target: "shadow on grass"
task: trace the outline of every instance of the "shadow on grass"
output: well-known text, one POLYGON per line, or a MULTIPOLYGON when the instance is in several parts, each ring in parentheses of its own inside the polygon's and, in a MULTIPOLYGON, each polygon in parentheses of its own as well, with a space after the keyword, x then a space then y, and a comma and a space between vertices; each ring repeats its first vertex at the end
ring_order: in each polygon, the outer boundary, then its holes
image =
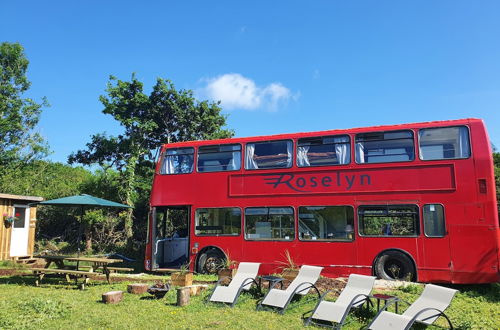
MULTIPOLYGON (((41 288, 48 286, 59 289, 72 289, 80 290, 80 285, 82 282, 80 279, 77 284, 72 278, 71 282, 67 282, 65 278, 58 276, 54 274, 47 274, 44 278, 40 285, 41 288)), ((18 285, 31 286, 35 287, 35 282, 36 278, 32 275, 14 275, 16 276, 4 277, 0 277, 0 284, 11 284, 18 285)), ((107 285, 107 282, 92 281, 85 286, 92 286, 107 285)))
POLYGON ((470 285, 453 285, 452 287, 458 290, 463 294, 469 297, 474 298, 480 298, 484 299, 489 302, 496 303, 500 302, 500 283, 494 283, 490 284, 470 285))

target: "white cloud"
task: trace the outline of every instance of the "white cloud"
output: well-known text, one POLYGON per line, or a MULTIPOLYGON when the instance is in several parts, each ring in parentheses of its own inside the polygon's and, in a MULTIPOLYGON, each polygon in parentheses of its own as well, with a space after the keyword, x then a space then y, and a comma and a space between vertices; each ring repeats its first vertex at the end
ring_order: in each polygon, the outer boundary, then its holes
POLYGON ((252 80, 236 73, 231 73, 208 79, 207 85, 203 90, 203 94, 212 99, 218 101, 220 100, 223 107, 228 110, 239 109, 253 110, 258 109, 266 109, 272 111, 277 110, 279 105, 282 105, 292 98, 294 98, 291 92, 288 88, 277 82, 272 83, 266 86, 259 86, 252 80))

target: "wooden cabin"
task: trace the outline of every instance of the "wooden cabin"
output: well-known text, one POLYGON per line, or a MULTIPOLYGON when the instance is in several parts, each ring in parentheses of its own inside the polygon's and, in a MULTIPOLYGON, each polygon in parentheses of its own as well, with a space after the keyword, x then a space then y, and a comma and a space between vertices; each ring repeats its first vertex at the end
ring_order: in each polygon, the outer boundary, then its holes
POLYGON ((35 236, 36 218, 36 206, 29 204, 42 201, 43 197, 14 195, 0 193, 0 260, 19 260, 33 257, 35 236))

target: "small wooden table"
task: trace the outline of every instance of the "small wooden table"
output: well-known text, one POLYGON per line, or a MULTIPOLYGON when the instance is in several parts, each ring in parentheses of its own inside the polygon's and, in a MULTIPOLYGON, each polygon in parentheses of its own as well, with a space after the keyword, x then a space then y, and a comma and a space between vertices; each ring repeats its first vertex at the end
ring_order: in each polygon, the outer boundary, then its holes
POLYGON ((262 281, 268 281, 268 283, 269 289, 275 285, 275 283, 280 283, 280 288, 283 289, 283 284, 284 278, 276 276, 270 275, 263 275, 265 276, 260 276, 258 277, 259 283, 259 287, 262 288, 262 281))
POLYGON ((64 260, 79 262, 78 263, 82 262, 89 263, 91 264, 90 268, 88 272, 92 273, 96 271, 97 269, 101 267, 103 272, 103 274, 105 274, 107 281, 109 284, 111 283, 110 278, 111 271, 108 267, 108 265, 113 263, 122 262, 122 260, 120 259, 97 258, 94 257, 69 257, 64 260))

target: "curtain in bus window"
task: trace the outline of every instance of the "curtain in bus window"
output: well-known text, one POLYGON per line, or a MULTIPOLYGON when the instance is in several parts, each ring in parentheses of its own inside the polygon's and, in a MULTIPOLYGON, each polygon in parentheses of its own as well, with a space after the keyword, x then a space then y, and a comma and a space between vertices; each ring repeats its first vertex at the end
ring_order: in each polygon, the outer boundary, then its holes
POLYGON ((165 156, 163 161, 163 165, 161 171, 162 174, 173 174, 175 173, 174 158, 171 156, 165 156))
POLYGON ((303 167, 310 166, 310 164, 309 159, 307 154, 310 148, 309 146, 298 146, 297 149, 297 164, 298 166, 303 167))
POLYGON ((233 156, 227 166, 227 170, 239 170, 241 166, 241 154, 240 152, 236 152, 232 154, 234 155, 233 156))
POLYGON ((356 163, 365 163, 364 147, 362 143, 356 143, 356 163))
POLYGON ((339 164, 348 164, 350 161, 350 156, 349 151, 348 144, 335 144, 335 150, 339 164))
POLYGON ((287 141, 287 158, 288 156, 286 167, 288 168, 292 167, 292 159, 293 159, 292 155, 293 145, 291 141, 287 141))
POLYGON ((246 145, 245 164, 245 168, 248 169, 257 169, 259 168, 257 164, 254 159, 255 151, 255 144, 248 144, 246 145))

